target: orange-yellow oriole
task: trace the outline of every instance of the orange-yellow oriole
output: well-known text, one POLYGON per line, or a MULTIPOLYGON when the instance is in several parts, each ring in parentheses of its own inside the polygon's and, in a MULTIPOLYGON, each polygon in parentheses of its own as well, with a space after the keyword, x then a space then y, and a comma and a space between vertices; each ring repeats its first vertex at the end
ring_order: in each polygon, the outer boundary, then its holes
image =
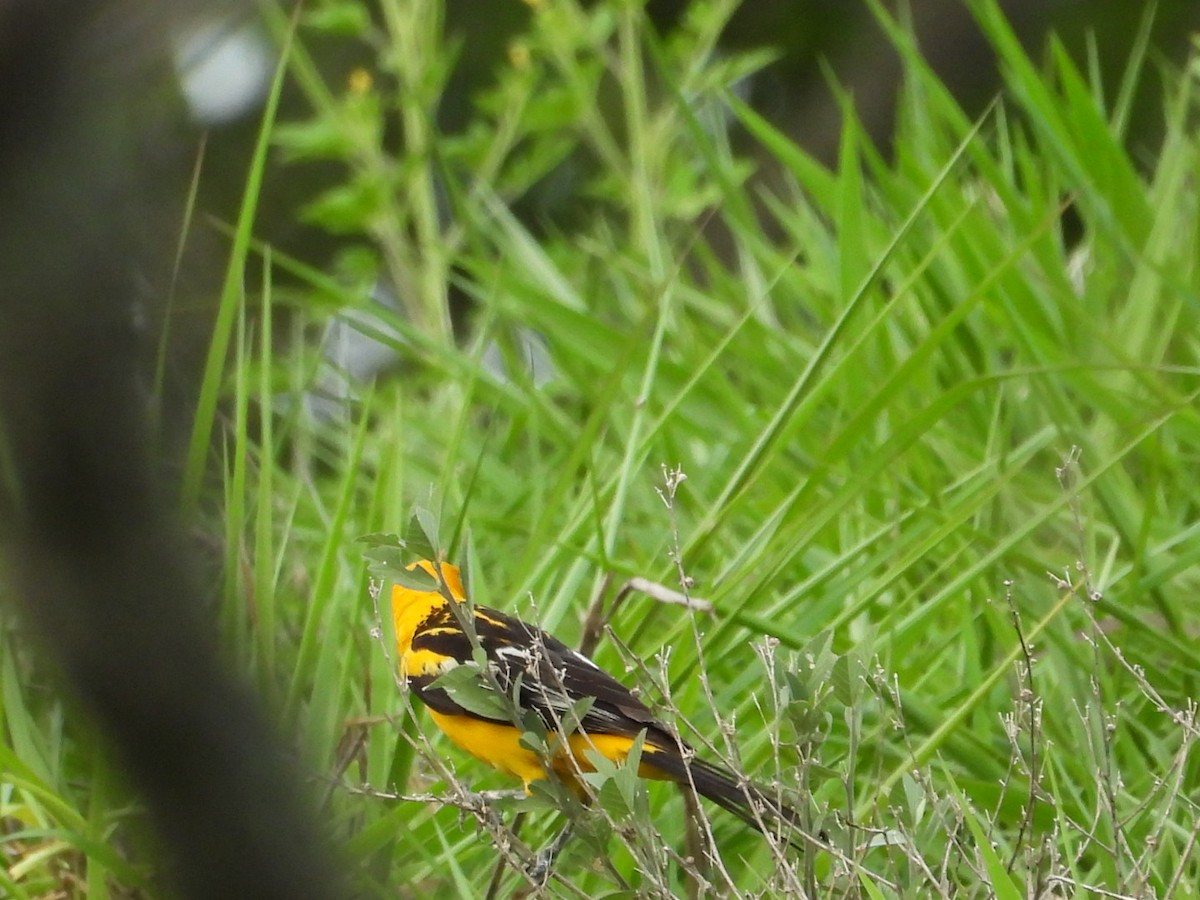
MULTIPOLYGON (((796 821, 796 812, 722 767, 698 758, 688 745, 672 735, 630 690, 581 654, 540 629, 496 609, 473 606, 473 625, 496 684, 522 708, 535 711, 545 725, 551 746, 559 749, 550 766, 562 781, 583 795, 576 773, 594 771, 585 751, 589 749, 616 763, 624 762, 639 734, 645 733, 638 772, 641 777, 693 784, 697 792, 760 831, 762 820, 796 821), (592 701, 579 720, 579 729, 568 735, 565 743, 555 740, 562 721, 584 699, 592 701)), ((428 709, 431 718, 453 743, 483 762, 528 784, 547 775, 541 756, 521 743, 522 731, 510 719, 486 717, 463 707, 444 689, 434 686, 439 676, 473 658, 473 645, 444 594, 437 589, 421 590, 395 584, 391 596, 400 675, 428 709)), ((440 582, 457 602, 465 601, 459 568, 442 562, 440 582)), ((426 559, 410 565, 436 578, 434 565, 426 559)))

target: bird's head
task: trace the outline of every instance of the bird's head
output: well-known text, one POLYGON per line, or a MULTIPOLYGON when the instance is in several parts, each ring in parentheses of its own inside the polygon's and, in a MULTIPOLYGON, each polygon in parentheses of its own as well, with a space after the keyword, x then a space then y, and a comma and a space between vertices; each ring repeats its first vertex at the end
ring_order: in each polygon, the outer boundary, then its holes
POLYGON ((423 559, 406 566, 409 571, 422 570, 433 579, 438 579, 438 572, 440 567, 440 584, 431 581, 428 588, 413 587, 396 583, 392 587, 391 602, 397 642, 402 649, 408 646, 417 627, 436 609, 443 605, 446 601, 442 588, 448 591, 451 597, 460 602, 465 600, 465 592, 462 584, 460 570, 450 563, 442 562, 438 568, 433 561, 423 559))

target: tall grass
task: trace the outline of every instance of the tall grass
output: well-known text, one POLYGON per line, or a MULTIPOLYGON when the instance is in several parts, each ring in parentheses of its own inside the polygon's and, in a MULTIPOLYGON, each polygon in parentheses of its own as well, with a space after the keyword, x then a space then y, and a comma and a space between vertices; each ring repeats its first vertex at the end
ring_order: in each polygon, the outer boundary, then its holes
MULTIPOLYGON (((653 35, 637 4, 538 3, 495 86, 479 99, 476 126, 457 136, 437 134, 435 110, 450 54, 436 25, 441 4, 390 0, 378 29, 345 4, 318 4, 297 31, 288 65, 314 101, 312 119, 265 130, 290 155, 343 161, 347 180, 309 207, 313 220, 358 237, 337 277, 265 249, 264 284, 225 288, 234 364, 223 382, 225 419, 207 392, 197 434, 219 426, 223 490, 207 530, 224 549, 221 620, 235 650, 306 744, 315 795, 365 894, 509 894, 526 884, 521 864, 561 823, 553 796, 482 806, 464 791, 512 786, 448 746, 400 692, 374 604, 361 535, 405 532, 413 504, 435 510, 450 558, 468 566, 473 599, 534 619, 569 643, 602 620, 596 661, 629 681, 700 750, 793 797, 833 849, 798 854, 710 808, 711 857, 690 826, 680 791, 612 772, 592 810, 569 808, 584 833, 557 863, 548 894, 959 896, 1188 896, 1195 882, 1197 618, 1200 274, 1195 73, 1159 70, 1139 37, 1119 85, 1101 84, 1052 42, 1044 65, 1028 58, 991 0, 971 4, 1004 65, 1005 91, 979 121, 967 120, 904 31, 880 10, 906 65, 893 158, 873 148, 847 104, 838 166, 826 169, 738 99, 734 85, 762 59, 717 56, 715 39, 734 2, 701 3, 677 35, 653 35), (321 327, 333 307, 365 310, 403 358, 395 373, 365 387, 344 421, 312 422, 297 399, 318 381, 320 362, 302 340, 278 341, 282 321, 299 337, 321 327), (1167 81, 1166 139, 1149 167, 1135 166, 1123 128, 1138 78, 1167 81), (375 69, 349 86, 322 83, 305 44, 335 25, 380 50, 375 69), (612 597, 635 576, 711 601, 711 615, 632 592, 613 610, 612 597), (511 212, 553 172, 560 219, 531 224, 511 212), (541 336, 556 376, 539 385, 522 363, 521 331, 541 336), (362 260, 401 296, 402 316, 366 305, 362 260), (466 338, 452 339, 445 301, 456 291, 472 301, 466 338), (390 122, 411 139, 402 150, 384 142, 390 122), (774 177, 755 178, 745 143, 774 177), (492 345, 505 365, 483 364, 492 345)), ((129 809, 102 756, 44 691, 9 628, 0 669, 7 862, 0 883, 14 897, 38 897, 66 884, 93 897, 143 888, 148 871, 121 851, 129 809)), ((249 247, 243 218, 233 256, 249 247)), ((200 493, 195 463, 184 492, 200 493)))

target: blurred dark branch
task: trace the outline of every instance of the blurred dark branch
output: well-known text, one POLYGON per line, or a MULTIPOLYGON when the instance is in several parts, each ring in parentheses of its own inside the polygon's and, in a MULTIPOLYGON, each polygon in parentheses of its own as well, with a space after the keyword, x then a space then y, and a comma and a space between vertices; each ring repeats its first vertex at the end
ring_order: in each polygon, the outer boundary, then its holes
POLYGON ((171 227, 143 159, 143 119, 168 92, 154 67, 164 65, 166 15, 199 13, 201 4, 39 0, 0 0, 0 435, 11 463, 15 496, 3 498, 5 539, 23 613, 114 746, 134 786, 144 795, 157 833, 172 857, 176 889, 188 897, 337 897, 329 853, 303 801, 297 773, 254 695, 221 664, 212 624, 204 621, 192 563, 148 450, 147 405, 135 374, 136 343, 131 323, 139 256, 148 222, 171 227))

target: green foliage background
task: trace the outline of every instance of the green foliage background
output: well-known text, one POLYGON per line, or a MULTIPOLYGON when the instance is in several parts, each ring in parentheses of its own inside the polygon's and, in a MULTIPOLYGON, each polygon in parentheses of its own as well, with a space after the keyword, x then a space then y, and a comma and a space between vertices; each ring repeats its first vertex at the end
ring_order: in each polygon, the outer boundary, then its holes
MULTIPOLYGON (((287 70, 312 101, 312 117, 282 124, 268 112, 239 220, 182 493, 223 549, 220 627, 306 748, 316 802, 366 895, 484 894, 493 876, 506 896, 526 882, 494 844, 512 833, 513 804, 481 823, 442 803, 387 797, 508 786, 442 741, 397 689, 359 536, 404 532, 414 503, 436 511, 449 557, 467 566, 474 600, 530 616, 571 644, 594 603, 636 576, 712 601, 711 616, 631 594, 612 617, 595 659, 628 679, 699 747, 791 792, 839 851, 795 855, 710 809, 720 865, 689 862, 681 793, 663 784, 638 790, 616 773, 546 889, 551 896, 676 895, 1086 896, 1090 885, 1126 896, 1189 896, 1195 881, 1198 528, 1200 241, 1196 72, 1156 65, 1140 32, 1120 83, 1105 84, 1051 41, 1044 61, 1031 62, 990 0, 970 4, 1004 63, 1005 91, 980 121, 967 120, 924 64, 903 27, 886 19, 906 64, 894 158, 883 159, 857 127, 849 97, 837 168, 823 168, 740 101, 734 88, 764 57, 716 55, 716 40, 734 2, 696 2, 679 32, 653 35, 638 3, 541 2, 465 132, 440 134, 435 111, 451 66, 436 0, 387 0, 377 24, 352 0, 310 2, 294 34, 280 15, 287 70), (308 219, 348 239, 331 275, 255 241, 254 204, 275 155, 340 163, 346 178, 307 206, 308 219), (349 309, 404 358, 396 373, 365 387, 341 420, 314 422, 297 399, 320 380, 321 360, 306 336, 349 309), (1165 81, 1165 143, 1148 165, 1134 164, 1123 132, 1140 79, 1165 81), (362 42, 376 59, 351 85, 323 83, 306 47, 316 37, 362 42), (565 217, 518 220, 511 209, 554 178, 565 217), (537 384, 522 360, 524 333, 543 341, 556 371, 537 384), (377 278, 392 286, 401 310, 381 313, 366 297, 377 278), (454 336, 451 294, 470 298, 469 324, 454 336), (754 142, 756 163, 729 142, 733 131, 754 142), (687 477, 664 503, 664 478, 676 469, 687 477)), ((62 708, 31 679, 10 632, 0 667, 4 733, 2 815, 10 822, 0 886, 14 897, 41 897, 66 878, 89 897, 152 889, 151 873, 117 849, 131 811, 102 754, 64 725, 62 708)), ((537 850, 559 823, 548 799, 532 799, 518 841, 537 850)))

